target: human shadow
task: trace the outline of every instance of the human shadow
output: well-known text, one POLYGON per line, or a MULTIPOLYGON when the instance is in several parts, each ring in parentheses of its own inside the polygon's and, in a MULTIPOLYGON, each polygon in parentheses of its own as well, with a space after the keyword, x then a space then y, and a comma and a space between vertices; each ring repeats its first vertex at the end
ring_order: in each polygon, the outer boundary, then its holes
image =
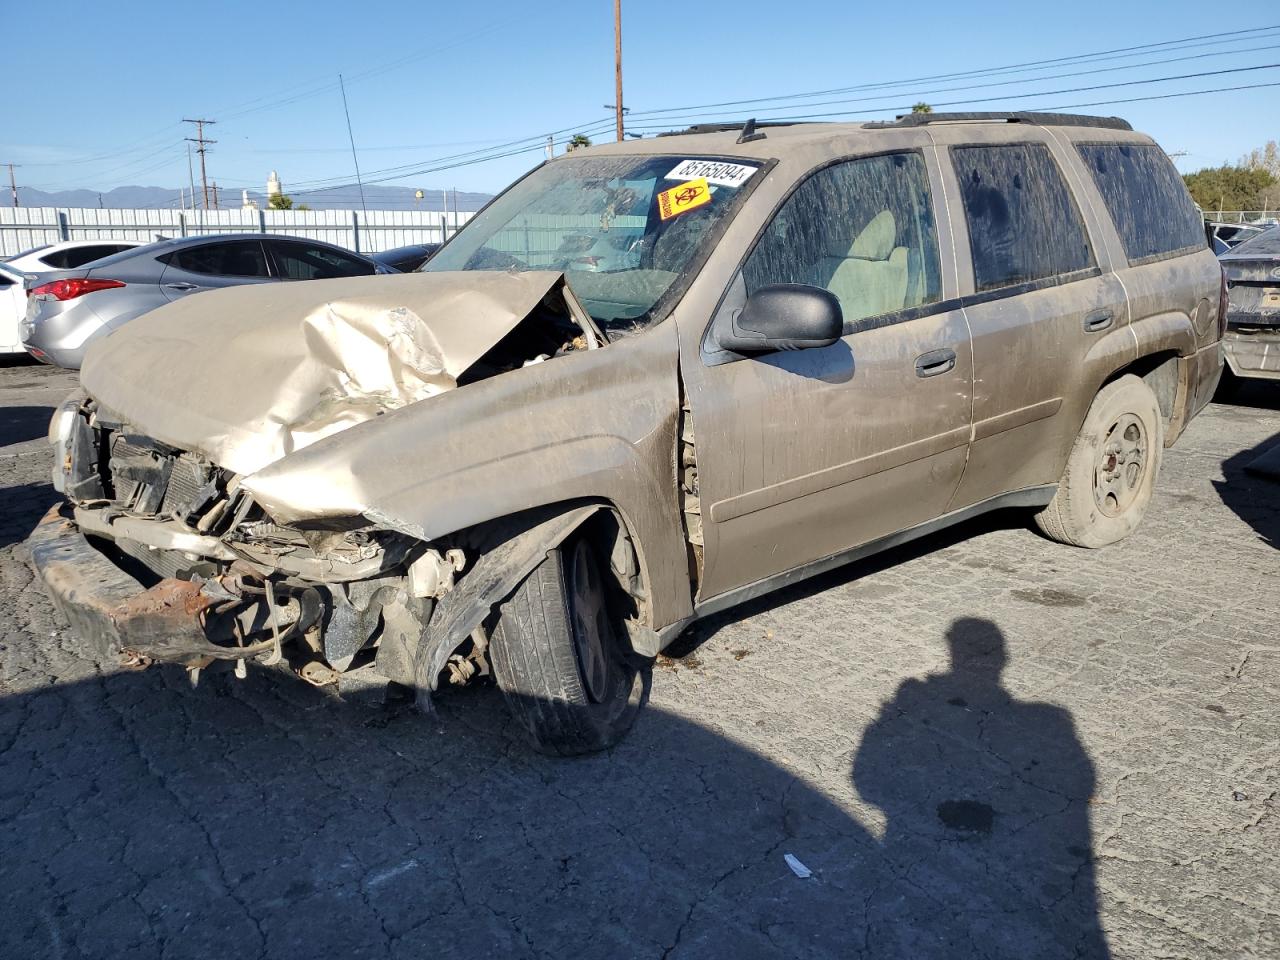
POLYGON ((1276 434, 1264 442, 1235 454, 1222 463, 1223 479, 1211 482, 1225 505, 1250 526, 1264 543, 1280 549, 1280 434, 1276 434), (1265 458, 1269 466, 1263 467, 1261 458, 1265 458))
POLYGON ((1087 808, 1092 772, 1063 709, 1016 701, 999 688, 1000 632, 984 621, 959 621, 952 631, 954 670, 940 677, 907 681, 864 734, 853 768, 853 785, 889 817, 883 843, 867 829, 845 790, 818 790, 753 728, 715 729, 651 705, 619 747, 575 761, 544 758, 525 749, 493 688, 444 692, 430 717, 353 684, 340 699, 276 670, 252 669, 244 682, 214 672, 193 691, 176 668, 95 675, 34 592, 23 590, 17 620, 0 623, 0 644, 11 651, 0 672, 0 781, 0 956, 357 957, 813 957, 824 958, 1101 957, 1107 954, 1094 910, 1087 808), (802 880, 783 860, 788 852, 814 874, 802 880), (49 685, 51 675, 83 678, 49 685))
POLYGON ((882 810, 888 820, 881 853, 884 872, 895 879, 873 893, 867 906, 867 925, 880 933, 871 946, 878 955, 912 957, 1007 956, 1108 958, 1109 951, 1099 918, 1091 843, 1089 806, 1096 775, 1065 708, 1017 699, 1000 685, 1008 654, 1002 631, 990 620, 963 617, 949 628, 950 671, 904 681, 864 734, 853 765, 853 783, 862 797, 882 810))

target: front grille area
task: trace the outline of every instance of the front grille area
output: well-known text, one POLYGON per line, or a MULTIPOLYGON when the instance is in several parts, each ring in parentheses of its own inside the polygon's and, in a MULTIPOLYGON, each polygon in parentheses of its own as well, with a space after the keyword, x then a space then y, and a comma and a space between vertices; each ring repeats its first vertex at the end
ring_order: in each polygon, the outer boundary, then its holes
POLYGON ((217 494, 217 470, 192 454, 179 452, 142 436, 119 433, 110 438, 106 474, 110 481, 112 498, 133 512, 144 515, 166 516, 189 521, 208 505, 217 494))

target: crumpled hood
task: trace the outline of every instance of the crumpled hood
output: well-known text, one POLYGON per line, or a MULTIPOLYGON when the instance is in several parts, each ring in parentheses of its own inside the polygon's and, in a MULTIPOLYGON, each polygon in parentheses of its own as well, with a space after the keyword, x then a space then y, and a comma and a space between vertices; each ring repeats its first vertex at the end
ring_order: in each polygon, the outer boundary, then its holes
POLYGON ((406 274, 250 285, 186 297, 142 316, 91 347, 82 368, 82 385, 92 397, 135 429, 161 442, 196 452, 237 473, 248 474, 318 440, 381 414, 456 387, 458 378, 551 294, 557 296, 595 344, 589 320, 559 272, 498 273, 474 271, 406 274))

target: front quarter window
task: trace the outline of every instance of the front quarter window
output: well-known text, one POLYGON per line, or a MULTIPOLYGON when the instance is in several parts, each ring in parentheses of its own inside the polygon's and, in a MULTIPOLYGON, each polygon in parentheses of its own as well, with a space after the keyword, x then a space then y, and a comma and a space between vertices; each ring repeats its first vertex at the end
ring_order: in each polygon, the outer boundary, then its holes
POLYGON ((718 223, 731 217, 744 190, 761 168, 758 161, 665 155, 659 156, 573 157, 548 163, 511 187, 465 226, 464 230, 421 268, 424 272, 471 270, 560 270, 593 318, 609 331, 624 332, 649 325, 662 295, 695 270, 709 234, 718 223))

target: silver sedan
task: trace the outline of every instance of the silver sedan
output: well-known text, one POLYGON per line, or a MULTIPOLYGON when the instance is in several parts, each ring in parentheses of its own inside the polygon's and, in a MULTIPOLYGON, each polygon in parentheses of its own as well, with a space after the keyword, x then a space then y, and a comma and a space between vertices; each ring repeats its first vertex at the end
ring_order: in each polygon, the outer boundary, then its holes
POLYGON ((168 240, 142 246, 97 261, 82 268, 40 274, 29 283, 26 315, 21 324, 22 343, 28 352, 40 361, 78 370, 88 344, 154 308, 202 291, 252 283, 333 278, 394 272, 358 254, 324 242, 263 234, 228 234, 168 240))

